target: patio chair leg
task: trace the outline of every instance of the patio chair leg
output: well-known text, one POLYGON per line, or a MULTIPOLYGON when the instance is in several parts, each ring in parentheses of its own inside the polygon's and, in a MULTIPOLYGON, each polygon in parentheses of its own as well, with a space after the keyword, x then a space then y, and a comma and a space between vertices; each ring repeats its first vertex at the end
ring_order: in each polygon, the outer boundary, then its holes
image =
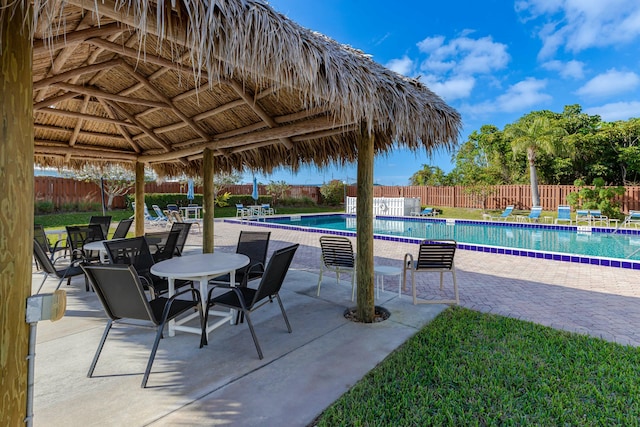
POLYGON ((109 332, 112 326, 113 320, 108 320, 107 324, 103 333, 103 335, 99 344, 88 372, 87 377, 92 377, 95 368, 100 355, 107 338, 109 332))
POLYGON ((164 322, 157 327, 157 331, 153 346, 150 354, 141 385, 141 388, 145 388, 148 380, 157 349, 159 345, 160 340, 162 336, 162 332, 164 327, 164 322))
POLYGON ((44 277, 40 285, 39 286, 37 291, 36 294, 39 294, 44 284, 48 277, 48 274, 46 273, 44 273, 44 277))
POLYGON ((292 329, 290 325, 289 321, 280 298, 279 295, 276 295, 280 308, 286 324, 289 333, 292 333, 292 329))
POLYGON ((320 288, 322 280, 323 273, 323 269, 321 264, 320 270, 318 283, 317 288, 317 296, 321 295, 320 294, 320 288))
POLYGON ((263 359, 263 355, 256 335, 248 312, 245 315, 250 331, 260 359, 263 359))

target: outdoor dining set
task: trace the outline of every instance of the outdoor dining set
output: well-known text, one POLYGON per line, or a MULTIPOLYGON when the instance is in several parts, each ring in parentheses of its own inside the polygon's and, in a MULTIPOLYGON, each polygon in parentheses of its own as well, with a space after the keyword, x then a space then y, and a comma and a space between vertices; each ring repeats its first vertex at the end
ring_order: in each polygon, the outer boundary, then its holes
POLYGON ((268 302, 278 301, 288 332, 292 332, 279 292, 298 245, 294 244, 275 251, 267 261, 270 232, 241 231, 235 253, 218 252, 183 255, 183 249, 192 224, 175 222, 170 231, 147 233, 143 236, 126 238, 132 220, 123 220, 112 237, 106 239, 110 218, 92 218, 89 224, 82 226, 66 226, 66 244, 51 244, 42 226, 34 226, 34 259, 44 278, 37 290, 38 294, 49 276, 59 278, 56 291, 66 278, 69 284, 71 277, 84 275, 86 290, 93 290, 100 301, 108 318, 107 324, 87 376, 92 376, 109 333, 114 324, 125 323, 131 327, 131 320, 144 321, 156 328, 156 335, 141 386, 146 386, 158 346, 166 324, 169 337, 180 331, 197 334, 200 338, 200 347, 207 345, 209 332, 226 323, 237 324, 246 321, 260 359, 263 354, 250 317, 251 313, 268 302), (65 267, 57 268, 56 263, 65 257, 67 261, 65 267))

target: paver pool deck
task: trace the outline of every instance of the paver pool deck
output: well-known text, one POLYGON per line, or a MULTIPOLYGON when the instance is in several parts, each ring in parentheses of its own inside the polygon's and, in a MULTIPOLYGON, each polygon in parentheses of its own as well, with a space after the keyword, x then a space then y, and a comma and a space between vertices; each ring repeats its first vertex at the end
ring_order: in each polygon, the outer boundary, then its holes
MULTIPOLYGON (((57 322, 39 322, 37 336, 34 411, 35 426, 143 426, 188 425, 307 426, 329 405, 383 359, 447 307, 442 305, 411 305, 410 288, 398 299, 398 277, 385 277, 385 291, 376 302, 392 312, 390 320, 367 326, 346 321, 341 313, 351 304, 349 275, 344 275, 338 285, 334 275, 328 273, 323 281, 320 297, 316 297, 320 253, 318 233, 271 229, 270 252, 292 243, 300 243, 281 293, 294 333, 288 334, 277 306, 259 309, 252 318, 266 358, 259 360, 246 325, 225 325, 209 335, 209 346, 199 350, 197 336, 182 333, 161 341, 147 389, 139 388, 154 333, 140 328, 113 328, 92 379, 85 376, 105 325, 105 317, 95 295, 84 291, 83 278, 74 278, 68 290, 68 305, 65 317, 57 322)), ((559 329, 589 335, 625 345, 640 346, 640 288, 637 283, 639 272, 632 270, 460 250, 455 254, 461 306, 529 321, 559 329)), ((375 265, 401 266, 405 252, 417 254, 417 245, 374 240, 375 265)), ((215 221, 215 251, 234 251, 240 230, 254 227, 215 221)), ((419 297, 440 298, 437 273, 416 274, 419 297)), ((198 252, 201 245, 201 234, 191 233, 186 251, 198 252)), ((450 275, 445 275, 445 293, 451 294, 450 275)), ((45 292, 57 283, 52 279, 45 286, 45 292)), ((34 274, 34 285, 40 283, 39 275, 34 274)))

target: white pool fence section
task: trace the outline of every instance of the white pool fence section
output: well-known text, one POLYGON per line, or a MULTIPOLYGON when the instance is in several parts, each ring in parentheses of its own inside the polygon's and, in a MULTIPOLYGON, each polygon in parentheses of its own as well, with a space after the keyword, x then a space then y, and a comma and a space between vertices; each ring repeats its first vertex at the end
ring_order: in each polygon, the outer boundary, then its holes
MULTIPOLYGON (((408 216, 418 214, 421 208, 421 203, 419 198, 404 198, 400 197, 396 198, 386 197, 373 197, 373 211, 375 216, 408 216)), ((356 197, 346 197, 346 213, 352 214, 356 214, 356 197)))

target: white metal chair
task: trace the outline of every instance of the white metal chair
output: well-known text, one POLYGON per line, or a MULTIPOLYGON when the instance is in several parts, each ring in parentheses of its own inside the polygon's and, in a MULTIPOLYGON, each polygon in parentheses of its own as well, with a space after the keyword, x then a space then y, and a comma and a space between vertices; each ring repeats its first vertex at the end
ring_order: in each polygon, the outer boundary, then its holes
POLYGON ((336 273, 336 280, 339 284, 340 273, 347 273, 351 274, 352 302, 355 296, 355 279, 356 259, 352 244, 348 238, 340 236, 320 236, 321 254, 321 263, 318 283, 317 288, 317 296, 319 296, 321 283, 324 270, 332 271, 336 273))
POLYGON ((414 305, 421 303, 459 304, 459 295, 454 260, 456 246, 456 242, 452 240, 435 241, 433 240, 425 240, 420 245, 418 257, 415 261, 413 255, 408 252, 404 258, 402 284, 404 290, 406 290, 406 277, 407 271, 411 272, 412 295, 414 305), (454 299, 431 300, 418 300, 416 293, 415 278, 414 276, 416 272, 440 272, 440 289, 443 290, 443 275, 446 271, 452 273, 454 290, 454 299))

